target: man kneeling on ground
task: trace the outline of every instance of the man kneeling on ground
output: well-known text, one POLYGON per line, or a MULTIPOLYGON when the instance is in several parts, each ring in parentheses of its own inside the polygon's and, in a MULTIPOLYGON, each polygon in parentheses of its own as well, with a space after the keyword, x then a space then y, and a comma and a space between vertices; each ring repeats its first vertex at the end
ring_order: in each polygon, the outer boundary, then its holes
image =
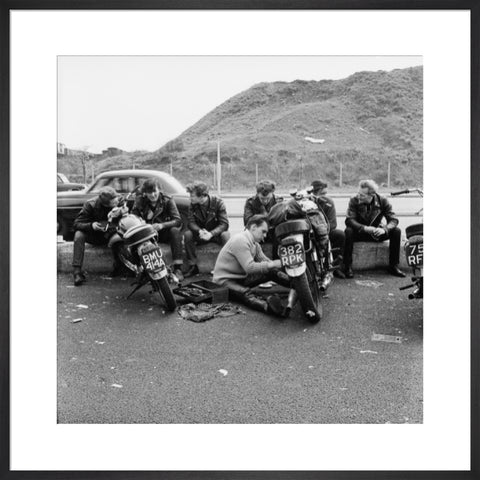
POLYGON ((284 312, 280 297, 273 295, 265 299, 252 293, 251 288, 268 281, 274 281, 286 287, 290 286, 289 278, 285 273, 280 271, 282 261, 269 259, 263 252, 260 244, 265 238, 268 232, 268 224, 265 216, 255 215, 248 220, 245 230, 233 236, 223 247, 218 255, 214 270, 213 281, 228 287, 231 297, 253 309, 279 316, 283 316, 284 312))

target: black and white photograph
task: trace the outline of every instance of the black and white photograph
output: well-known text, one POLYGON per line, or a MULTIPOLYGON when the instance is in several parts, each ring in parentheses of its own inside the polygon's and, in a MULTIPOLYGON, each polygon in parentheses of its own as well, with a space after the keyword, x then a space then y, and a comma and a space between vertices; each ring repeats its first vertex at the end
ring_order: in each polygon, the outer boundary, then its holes
POLYGON ((476 366, 473 290, 476 217, 471 197, 477 177, 472 160, 477 66, 473 63, 471 10, 282 10, 187 10, 103 10, 99 9, 14 10, 9 13, 9 87, 8 188, 4 193, 10 207, 8 317, 5 348, 8 392, 8 470, 35 473, 53 471, 91 476, 184 474, 193 478, 255 478, 254 473, 343 473, 346 479, 362 471, 380 479, 382 472, 474 471, 476 366))
POLYGON ((423 423, 422 325, 423 295, 423 69, 421 57, 383 56, 306 57, 232 56, 166 57, 158 56, 59 56, 58 63, 57 223, 58 281, 58 423, 314 423, 423 423))

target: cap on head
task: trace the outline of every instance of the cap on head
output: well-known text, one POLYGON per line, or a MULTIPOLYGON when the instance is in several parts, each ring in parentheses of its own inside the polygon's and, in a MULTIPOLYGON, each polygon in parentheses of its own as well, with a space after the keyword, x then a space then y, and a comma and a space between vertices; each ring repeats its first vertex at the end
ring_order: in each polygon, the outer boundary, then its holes
POLYGON ((267 195, 275 191, 275 183, 269 180, 261 180, 256 186, 257 193, 259 193, 263 195, 267 195))
POLYGON ((311 185, 313 188, 313 193, 316 193, 323 190, 328 187, 328 184, 325 182, 321 180, 316 180, 312 182, 311 185))

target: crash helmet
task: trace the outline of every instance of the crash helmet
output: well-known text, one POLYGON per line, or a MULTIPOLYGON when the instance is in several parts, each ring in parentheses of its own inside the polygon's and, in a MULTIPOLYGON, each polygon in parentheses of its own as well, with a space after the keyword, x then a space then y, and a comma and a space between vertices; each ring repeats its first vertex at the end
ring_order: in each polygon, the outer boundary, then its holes
POLYGON ((128 215, 123 216, 119 222, 117 229, 118 233, 122 236, 131 228, 138 226, 139 226, 145 223, 145 221, 135 215, 130 214, 128 215))

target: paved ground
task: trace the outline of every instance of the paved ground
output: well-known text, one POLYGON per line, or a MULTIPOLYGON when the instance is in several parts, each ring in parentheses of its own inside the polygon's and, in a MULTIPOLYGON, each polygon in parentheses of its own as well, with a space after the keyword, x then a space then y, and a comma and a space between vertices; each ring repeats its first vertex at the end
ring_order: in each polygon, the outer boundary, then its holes
POLYGON ((409 300, 398 288, 408 282, 377 271, 364 273, 353 280, 337 280, 330 290, 325 306, 325 317, 319 325, 309 325, 297 309, 288 320, 280 320, 250 311, 230 317, 218 318, 200 324, 181 319, 177 313, 165 313, 156 295, 149 293, 146 287, 129 299, 125 299, 130 289, 128 280, 92 276, 83 287, 72 287, 70 275, 58 275, 58 423, 421 423, 423 410, 422 391, 422 301, 409 300), (401 344, 372 341, 373 333, 399 336, 401 344), (71 323, 80 317, 83 321, 71 323))

